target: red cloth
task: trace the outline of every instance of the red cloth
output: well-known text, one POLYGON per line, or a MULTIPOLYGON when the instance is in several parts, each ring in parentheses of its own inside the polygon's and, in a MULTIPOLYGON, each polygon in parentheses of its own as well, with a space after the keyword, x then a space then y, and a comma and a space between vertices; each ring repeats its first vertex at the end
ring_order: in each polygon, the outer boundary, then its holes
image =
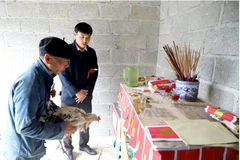
POLYGON ((128 132, 129 126, 131 122, 132 119, 135 115, 134 108, 133 110, 131 106, 127 108, 131 108, 129 109, 131 110, 126 112, 126 116, 124 124, 124 128, 126 132, 128 132))
POLYGON ((137 142, 136 151, 136 159, 138 160, 142 160, 144 146, 146 137, 145 135, 145 131, 143 127, 140 125, 139 130, 139 134, 137 142))
POLYGON ((90 69, 88 72, 87 79, 89 79, 90 75, 91 74, 95 72, 95 70, 94 69, 90 69))
POLYGON ((198 160, 200 155, 200 149, 191 149, 189 150, 179 150, 178 153, 177 160, 198 160))
POLYGON ((151 141, 146 137, 145 139, 145 143, 143 153, 143 158, 141 159, 146 160, 152 159, 153 158, 149 156, 151 156, 150 153, 150 152, 152 149, 151 150, 152 145, 151 141))
POLYGON ((131 138, 130 139, 129 146, 130 146, 132 147, 134 151, 136 151, 136 147, 139 134, 139 130, 140 124, 139 122, 135 117, 134 122, 132 128, 128 130, 129 133, 131 138))
POLYGON ((222 147, 206 147, 202 148, 202 160, 210 160, 208 159, 215 160, 223 160, 224 158, 223 159, 224 155, 224 148, 222 147))

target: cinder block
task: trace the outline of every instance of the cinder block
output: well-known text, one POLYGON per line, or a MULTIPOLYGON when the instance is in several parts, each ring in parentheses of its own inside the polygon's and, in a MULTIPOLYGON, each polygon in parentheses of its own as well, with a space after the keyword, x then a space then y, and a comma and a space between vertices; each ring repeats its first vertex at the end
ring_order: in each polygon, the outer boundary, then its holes
POLYGON ((50 22, 50 32, 53 33, 68 33, 66 34, 72 33, 73 35, 75 25, 79 22, 77 20, 61 19, 52 19, 50 22))
POLYGON ((99 129, 101 128, 95 129, 91 129, 90 127, 90 136, 109 136, 110 129, 99 129))
POLYGON ((91 41, 92 47, 94 47, 96 49, 114 49, 118 47, 119 39, 118 41, 118 36, 114 35, 95 35, 91 37, 91 41))
POLYGON ((239 95, 238 92, 235 96, 236 101, 235 99, 235 105, 233 107, 233 112, 239 116, 239 112, 240 114, 239 109, 239 95))
POLYGON ((177 15, 173 17, 172 16, 173 22, 173 26, 172 33, 175 34, 179 34, 180 31, 180 33, 187 32, 190 30, 189 23, 190 25, 190 14, 188 13, 182 13, 177 15))
POLYGON ((19 32, 20 30, 20 24, 19 19, 11 18, 1 18, 0 21, 0 31, 3 32, 19 32))
POLYGON ((231 28, 226 27, 226 28, 221 29, 214 31, 216 30, 210 30, 206 32, 205 43, 205 48, 204 52, 207 54, 218 55, 239 55, 239 27, 235 27, 231 28))
POLYGON ((199 95, 197 96, 208 102, 212 105, 213 105, 217 107, 231 111, 233 111, 234 102, 235 98, 235 95, 239 93, 236 90, 236 92, 228 90, 224 86, 220 85, 211 84, 200 81, 199 95))
POLYGON ((146 49, 147 47, 147 50, 158 50, 158 41, 159 37, 157 36, 146 36, 147 45, 146 49))
POLYGON ((162 73, 162 67, 158 65, 156 67, 156 75, 161 75, 162 77, 163 73, 162 75, 163 71, 162 73))
POLYGON ((166 58, 167 58, 166 52, 163 50, 162 49, 159 53, 158 58, 158 65, 165 68, 170 69, 171 69, 171 68, 166 58))
POLYGON ((159 34, 159 25, 160 25, 158 21, 141 21, 140 26, 140 30, 139 34, 141 35, 145 35, 155 37, 153 36, 157 37, 159 36, 155 36, 159 34))
POLYGON ((121 36, 119 37, 119 41, 118 45, 120 48, 131 49, 146 49, 146 37, 144 36, 138 35, 140 36, 121 36))
MULTIPOLYGON (((100 129, 99 128, 99 122, 95 121, 93 121, 90 126, 90 130, 100 129)), ((93 113, 94 113, 94 112, 93 111, 93 113)))
POLYGON ((204 46, 205 36, 205 32, 196 32, 192 33, 187 32, 183 34, 180 41, 184 45, 185 42, 187 46, 188 45, 190 44, 191 49, 198 50, 196 49, 201 49, 201 53, 203 53, 204 46))
POLYGON ((119 21, 115 20, 117 21, 112 21, 110 22, 111 28, 111 33, 115 35, 132 35, 130 36, 137 35, 139 33, 140 23, 139 21, 134 20, 128 21, 130 20, 117 20, 119 21))
POLYGON ((23 50, 20 49, 18 50, 13 49, 15 50, 11 50, 11 57, 12 55, 11 60, 13 72, 13 75, 17 75, 17 76, 19 75, 26 70, 29 66, 30 65, 25 64, 23 60, 24 59, 23 57, 24 53, 23 55, 23 50))
POLYGON ((108 49, 97 49, 95 50, 96 52, 99 65, 100 64, 107 64, 112 63, 112 57, 111 50, 110 49, 106 50, 108 49))
POLYGON ((156 66, 157 65, 153 64, 148 66, 144 65, 139 66, 139 75, 142 76, 151 75, 155 75, 156 71, 156 66))
POLYGON ((108 116, 106 117, 102 116, 100 121, 99 124, 99 128, 108 128, 108 129, 112 128, 112 117, 108 116))
POLYGON ((226 1, 224 4, 223 14, 222 19, 222 23, 228 23, 235 22, 239 22, 239 1, 226 1))
POLYGON ((68 18, 68 13, 70 10, 70 5, 67 3, 56 3, 58 2, 52 3, 46 2, 44 3, 39 3, 39 17, 46 18, 60 18, 60 19, 64 18, 68 18))
POLYGON ((100 115, 100 117, 105 116, 103 117, 111 116, 111 111, 110 104, 96 104, 94 105, 93 105, 92 109, 92 113, 94 113, 98 115, 100 115))
POLYGON ((1 2, 0 3, 0 17, 6 17, 7 15, 7 13, 5 5, 7 3, 1 2))
POLYGON ((126 63, 132 64, 136 64, 138 63, 139 51, 140 50, 128 50, 116 49, 118 50, 113 50, 112 53, 112 60, 113 64, 125 64, 123 63, 127 64, 126 63))
POLYGON ((171 34, 169 35, 159 35, 159 50, 163 50, 163 46, 165 45, 169 45, 169 47, 173 46, 173 42, 174 40, 176 44, 180 44, 182 41, 179 39, 181 38, 180 34, 171 34))
MULTIPOLYGON (((64 36, 64 41, 68 43, 69 44, 73 43, 74 39, 73 32, 74 31, 67 33, 61 33, 63 34, 59 33, 57 33, 61 35, 62 36, 58 38, 63 38, 64 36)), ((74 29, 74 25, 72 29, 73 31, 74 29)), ((70 28, 70 27, 69 26, 69 28, 70 28)), ((90 43, 89 44, 90 46, 90 43)))
POLYGON ((120 83, 123 82, 123 75, 119 77, 112 77, 110 80, 110 86, 112 90, 117 90, 118 92, 120 85, 120 83))
MULTIPOLYGON (((36 39, 36 45, 35 43, 37 49, 40 41, 40 40, 46 37, 48 37, 52 36, 57 37, 61 39, 64 37, 66 37, 65 34, 61 33, 43 33, 39 34, 33 34, 31 35, 35 35, 36 39)), ((70 41, 71 43, 74 41, 70 41)))
MULTIPOLYGON (((12 62, 13 54, 13 52, 21 54, 22 50, 18 50, 13 48, 5 48, 1 47, 0 50, 0 55, 2 59, 3 59, 5 60, 1 62, 3 63, 0 63, 0 67, 5 69, 0 70, 2 71, 0 72, 6 77, 11 78, 12 74, 12 65, 14 64, 8 62, 12 62)), ((7 79, 5 78, 1 78, 0 80, 7 79)))
POLYGON ((134 0, 135 4, 139 4, 147 6, 160 6, 161 5, 161 1, 135 1, 134 0))
POLYGON ((200 1, 180 1, 179 6, 179 10, 184 11, 194 8, 196 8, 198 6, 202 4, 202 2, 200 1))
POLYGON ((220 84, 226 87, 234 88, 235 89, 239 89, 239 58, 237 57, 235 57, 231 59, 223 58, 217 58, 216 60, 216 64, 214 77, 213 82, 217 84, 220 84))
POLYGON ((39 13, 39 3, 31 3, 25 2, 27 3, 20 3, 17 2, 13 3, 7 3, 7 9, 9 18, 10 17, 19 17, 23 18, 25 17, 29 17, 33 18, 34 17, 38 17, 39 13))
POLYGON ((173 27, 173 23, 172 19, 167 19, 160 21, 160 30, 159 34, 162 35, 166 35, 170 34, 173 27))
POLYGON ((155 6, 145 6, 137 5, 133 5, 131 11, 131 16, 129 16, 133 19, 150 20, 154 20, 158 21, 160 19, 159 8, 161 7, 155 6))
POLYGON ((130 12, 130 5, 117 2, 115 2, 111 3, 101 4, 99 5, 100 9, 100 17, 116 19, 128 19, 130 12))
POLYGON ((224 3, 222 2, 216 2, 214 3, 208 3, 207 5, 199 7, 195 9, 192 9, 190 13, 191 15, 191 29, 194 30, 200 29, 208 27, 212 27, 217 26, 220 16, 221 7, 221 3, 224 3))
POLYGON ((34 62, 36 62, 39 56, 39 49, 24 49, 23 54, 23 60, 24 64, 28 64, 29 65, 33 63, 34 62))
POLYGON ((69 16, 70 18, 74 18, 85 19, 86 17, 89 18, 98 18, 99 16, 99 8, 97 4, 93 3, 75 3, 71 5, 69 12, 69 16))
POLYGON ((95 90, 108 91, 111 89, 110 86, 110 78, 108 77, 98 77, 97 81, 95 85, 95 90))
POLYGON ((201 78, 199 79, 203 79, 203 80, 211 82, 212 81, 214 66, 214 58, 209 56, 202 56, 200 59, 197 69, 197 74, 199 71, 199 75, 197 75, 201 78))
POLYGON ((143 64, 156 64, 157 62, 157 54, 158 54, 157 50, 153 51, 151 50, 147 50, 145 51, 141 51, 140 54, 140 62, 138 63, 143 64))
POLYGON ((92 19, 90 20, 82 20, 80 21, 84 21, 92 26, 93 32, 93 36, 96 35, 106 35, 110 34, 110 27, 109 20, 105 19, 97 20, 99 19, 92 19))
POLYGON ((123 68, 127 65, 120 65, 110 64, 112 65, 106 64, 102 64, 100 67, 100 75, 98 76, 107 77, 118 77, 122 76, 123 72, 123 68))
POLYGON ((179 2, 173 1, 169 1, 169 6, 172 6, 170 7, 169 8, 169 17, 176 15, 179 13, 179 3, 181 3, 181 1, 179 2))
POLYGON ((94 90, 93 95, 92 104, 94 105, 95 104, 99 104, 99 96, 97 95, 99 95, 97 90, 94 90))
POLYGON ((114 136, 114 132, 113 129, 110 129, 109 132, 109 136, 114 136))
POLYGON ((167 79, 176 79, 176 77, 175 72, 171 69, 166 68, 162 67, 161 70, 161 74, 158 76, 161 76, 167 79))
POLYGON ((20 21, 21 31, 24 32, 42 33, 48 33, 50 29, 49 22, 49 20, 48 19, 36 18, 38 19, 34 18, 25 18, 20 21))
POLYGON ((98 95, 99 103, 109 103, 107 104, 112 103, 117 101, 118 94, 118 91, 102 91, 104 92, 99 92, 98 95))
POLYGON ((161 1, 160 10, 160 20, 162 20, 168 17, 169 9, 168 3, 170 2, 167 1, 161 1))
POLYGON ((1 48, 5 46, 5 43, 3 34, 0 34, 0 46, 1 48))
POLYGON ((39 42, 36 41, 36 36, 33 34, 14 33, 10 33, 6 34, 6 36, 7 46, 17 48, 37 48, 39 42))

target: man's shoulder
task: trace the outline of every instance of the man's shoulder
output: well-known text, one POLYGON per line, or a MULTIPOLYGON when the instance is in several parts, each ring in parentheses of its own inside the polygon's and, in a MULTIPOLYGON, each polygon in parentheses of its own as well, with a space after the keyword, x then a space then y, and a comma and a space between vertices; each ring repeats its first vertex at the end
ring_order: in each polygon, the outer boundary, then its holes
POLYGON ((87 50, 90 52, 95 52, 95 49, 91 48, 93 47, 87 46, 87 50))
POLYGON ((75 46, 74 43, 70 43, 69 45, 72 49, 76 49, 73 47, 75 46))
POLYGON ((41 77, 37 74, 39 74, 36 69, 37 68, 32 67, 30 68, 21 74, 15 81, 13 85, 13 86, 17 87, 15 86, 20 86, 22 88, 26 88, 24 87, 31 89, 29 88, 34 88, 32 87, 27 87, 30 86, 35 86, 39 84, 40 82, 40 78, 38 77, 41 77))

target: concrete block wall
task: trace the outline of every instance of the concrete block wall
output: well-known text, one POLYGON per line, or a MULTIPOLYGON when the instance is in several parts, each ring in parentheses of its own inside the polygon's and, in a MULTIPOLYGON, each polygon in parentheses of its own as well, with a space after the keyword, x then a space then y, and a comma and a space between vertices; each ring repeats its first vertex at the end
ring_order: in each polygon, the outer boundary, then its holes
MULTIPOLYGON (((35 62, 38 56, 38 43, 43 37, 50 36, 64 37, 69 44, 73 41, 73 30, 75 25, 81 21, 85 21, 93 26, 93 33, 90 45, 96 49, 100 69, 93 100, 93 112, 100 114, 102 119, 100 123, 94 123, 91 130, 92 134, 103 135, 112 135, 111 114, 111 109, 110 105, 117 100, 119 88, 119 83, 123 81, 122 76, 123 68, 130 65, 138 66, 140 69, 140 75, 155 74, 158 50, 158 42, 160 11, 160 2, 145 2, 141 1, 127 2, 128 1, 120 2, 77 1, 53 0, 55 1, 43 0, 0 0, 0 55, 2 59, 0 66, 2 74, 0 80, 2 108, 7 108, 7 100, 10 86, 17 76, 23 72, 31 63, 35 62)), ((61 85, 56 77, 56 90, 60 89, 61 85)), ((55 97, 55 102, 59 104, 59 97, 55 97)))
POLYGON ((211 2, 203 1, 181 2, 183 1, 175 2, 162 1, 160 9, 160 20, 159 43, 158 58, 156 72, 158 74, 166 77, 175 78, 174 74, 165 59, 166 55, 162 47, 167 44, 172 47, 174 40, 177 44, 181 45, 190 43, 192 49, 196 49, 201 48, 201 57, 198 68, 200 79, 200 86, 199 97, 218 107, 232 111, 235 113, 239 114, 239 1, 217 1, 211 2))

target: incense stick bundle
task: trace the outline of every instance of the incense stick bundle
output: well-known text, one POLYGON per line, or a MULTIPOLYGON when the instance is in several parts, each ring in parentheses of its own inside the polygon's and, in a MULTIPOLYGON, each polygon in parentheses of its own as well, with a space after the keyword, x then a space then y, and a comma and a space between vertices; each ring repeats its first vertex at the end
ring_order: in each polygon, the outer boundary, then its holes
POLYGON ((185 81, 197 81, 197 76, 196 71, 197 67, 200 57, 200 49, 196 50, 197 51, 190 49, 190 44, 187 46, 185 43, 184 47, 180 47, 173 42, 173 47, 169 47, 168 45, 163 46, 163 50, 164 49, 166 53, 168 58, 166 58, 166 59, 171 67, 175 72, 177 77, 177 79, 185 81))

